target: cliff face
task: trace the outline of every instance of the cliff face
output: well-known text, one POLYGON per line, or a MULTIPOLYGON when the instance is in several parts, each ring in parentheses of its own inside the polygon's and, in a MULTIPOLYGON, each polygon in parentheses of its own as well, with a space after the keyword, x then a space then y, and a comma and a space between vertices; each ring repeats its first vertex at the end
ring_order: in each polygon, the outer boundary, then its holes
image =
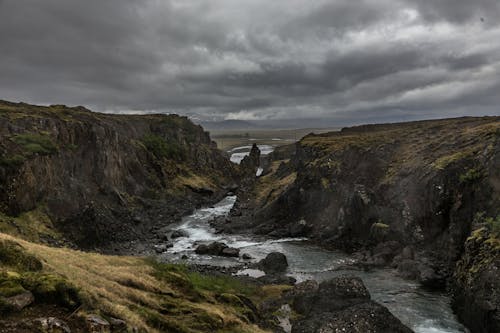
POLYGON ((457 247, 462 244, 470 231, 470 222, 477 211, 484 211, 492 215, 498 211, 500 185, 500 118, 460 119, 374 126, 363 126, 325 135, 305 137, 297 146, 297 153, 291 161, 281 167, 283 174, 275 175, 282 179, 294 174, 294 181, 279 195, 273 200, 264 200, 259 203, 263 208, 258 215, 263 219, 273 218, 292 224, 301 221, 307 228, 307 235, 335 246, 356 247, 358 243, 365 244, 393 239, 408 244, 422 244, 433 245, 451 251, 454 259, 460 254, 457 247), (381 237, 376 229, 386 229, 381 237))
POLYGON ((490 218, 488 223, 480 223, 466 241, 464 254, 457 264, 453 278, 452 289, 454 297, 453 302, 454 309, 467 326, 474 332, 479 332, 483 333, 500 331, 500 215, 496 220, 490 218))
POLYGON ((202 128, 193 124, 186 117, 157 115, 137 116, 109 115, 93 113, 81 107, 71 108, 63 106, 40 107, 19 103, 0 102, 0 225, 4 230, 50 241, 62 236, 83 247, 96 246, 139 238, 151 231, 154 226, 169 223, 196 206, 220 198, 233 181, 234 169, 230 162, 221 155, 202 128), (38 218, 30 219, 34 214, 38 218))
POLYGON ((433 279, 441 278, 441 282, 450 275, 456 261, 460 258, 465 240, 471 231, 471 222, 477 212, 484 212, 488 216, 497 216, 500 206, 500 119, 496 117, 483 118, 466 118, 382 125, 360 126, 322 135, 309 135, 297 143, 294 155, 289 159, 272 161, 269 173, 259 179, 252 191, 243 192, 236 209, 250 207, 254 215, 250 220, 233 216, 233 222, 222 227, 227 230, 250 229, 258 233, 280 236, 306 236, 324 245, 355 251, 361 248, 376 248, 385 253, 382 258, 369 259, 373 263, 391 264, 393 258, 406 247, 406 259, 414 259, 414 252, 425 262, 426 277, 433 279))
POLYGON ((479 214, 492 220, 500 214, 500 117, 482 118, 465 118, 383 125, 360 126, 322 135, 308 135, 296 144, 295 152, 288 157, 282 155, 289 147, 270 155, 272 160, 265 176, 259 178, 253 188, 241 194, 229 222, 219 223, 218 228, 228 231, 249 230, 257 233, 280 237, 293 236, 306 236, 317 243, 354 252, 365 266, 391 266, 398 269, 402 276, 416 279, 428 287, 443 288, 448 281, 454 286, 454 306, 461 319, 475 332, 486 332, 498 330, 498 293, 500 289, 498 274, 498 243, 475 237, 469 238, 475 217, 479 214), (476 309, 469 311, 471 303, 476 309))

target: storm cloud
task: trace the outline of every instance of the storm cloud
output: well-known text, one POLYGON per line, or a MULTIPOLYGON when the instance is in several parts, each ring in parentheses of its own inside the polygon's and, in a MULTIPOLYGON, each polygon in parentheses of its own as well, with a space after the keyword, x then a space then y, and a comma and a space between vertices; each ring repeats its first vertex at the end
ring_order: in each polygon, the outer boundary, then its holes
POLYGON ((402 120, 470 115, 500 115, 500 2, 496 0, 329 0, 300 1, 296 0, 171 0, 105 0, 0 0, 0 99, 45 104, 85 105, 97 111, 110 112, 160 112, 185 114, 200 120, 245 119, 249 120, 308 119, 350 119, 354 122, 402 120))

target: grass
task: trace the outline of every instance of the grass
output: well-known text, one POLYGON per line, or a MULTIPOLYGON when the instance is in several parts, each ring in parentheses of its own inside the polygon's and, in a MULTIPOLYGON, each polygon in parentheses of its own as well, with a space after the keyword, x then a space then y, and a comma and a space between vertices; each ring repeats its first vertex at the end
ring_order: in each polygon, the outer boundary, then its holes
POLYGON ((21 166, 24 162, 25 161, 25 157, 19 154, 15 154, 11 156, 0 157, 0 166, 8 167, 13 168, 21 166))
MULTIPOLYGON (((470 167, 475 164, 478 159, 493 152, 500 128, 500 119, 493 117, 462 118, 392 124, 368 125, 350 128, 341 131, 307 136, 300 141, 299 146, 313 156, 310 162, 311 167, 324 170, 340 177, 340 174, 349 171, 339 167, 345 164, 350 158, 350 154, 356 151, 365 155, 369 158, 373 155, 378 159, 381 168, 380 181, 387 184, 393 183, 397 177, 407 176, 408 172, 419 168, 433 172, 439 172, 450 167, 466 165, 470 167)), ((464 180, 471 179, 479 175, 471 173, 465 176, 464 180)))
POLYGON ((57 240, 62 240, 62 235, 57 231, 49 217, 45 212, 44 206, 40 206, 31 211, 25 212, 18 216, 8 216, 0 212, 0 232, 2 232, 17 236, 29 241, 40 242, 42 238, 49 238, 57 240))
POLYGON ((459 176, 459 179, 461 183, 473 183, 480 180, 485 177, 485 172, 478 168, 470 168, 464 173, 459 176))
MULTIPOLYGON (((29 242, 4 234, 0 234, 0 240, 16 242, 26 251, 27 255, 35 257, 43 263, 42 275, 49 280, 58 278, 62 281, 69 281, 74 285, 83 304, 82 311, 90 311, 97 312, 104 316, 110 316, 124 319, 130 326, 149 332, 219 332, 264 332, 249 321, 248 309, 241 305, 228 302, 232 295, 247 295, 258 301, 268 295, 276 294, 283 290, 280 286, 273 289, 250 287, 230 277, 205 276, 197 273, 188 272, 186 267, 181 266, 156 263, 150 259, 135 257, 109 256, 61 248, 53 248, 29 242)), ((43 283, 38 287, 43 291, 43 283)))
POLYGON ((43 134, 26 133, 24 134, 19 134, 15 135, 12 139, 15 143, 22 147, 24 153, 29 155, 32 154, 49 155, 57 152, 58 150, 57 146, 53 143, 49 135, 43 134))
POLYGON ((159 159, 168 158, 166 159, 183 160, 185 157, 185 152, 181 145, 175 142, 168 142, 163 138, 157 135, 150 134, 142 137, 142 142, 146 148, 150 152, 159 159))

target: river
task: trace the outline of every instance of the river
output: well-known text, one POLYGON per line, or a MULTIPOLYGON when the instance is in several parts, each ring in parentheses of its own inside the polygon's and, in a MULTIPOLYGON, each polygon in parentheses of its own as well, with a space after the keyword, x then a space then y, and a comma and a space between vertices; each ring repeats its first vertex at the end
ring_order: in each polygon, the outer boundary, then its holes
MULTIPOLYGON (((202 256, 194 253, 197 244, 221 241, 232 247, 240 248, 240 254, 247 253, 253 257, 253 263, 265 257, 269 252, 278 251, 283 253, 288 257, 289 267, 286 275, 294 277, 299 282, 308 279, 314 279, 320 281, 339 275, 349 274, 361 277, 372 296, 374 300, 384 305, 405 324, 418 333, 441 333, 468 332, 457 320, 451 309, 449 296, 444 293, 425 290, 413 281, 405 280, 397 276, 395 270, 385 269, 379 269, 367 272, 346 268, 354 260, 348 255, 339 251, 329 251, 311 244, 305 239, 287 239, 273 240, 255 236, 241 235, 216 234, 210 226, 209 221, 216 217, 228 214, 236 200, 236 196, 229 196, 214 206, 196 210, 193 214, 185 217, 172 229, 181 229, 188 233, 188 237, 179 238, 174 240, 173 247, 160 256, 164 261, 184 262, 190 264, 205 264, 223 266, 241 266, 249 262, 238 258, 229 258, 213 256, 202 256)), ((259 271, 241 269, 240 274, 257 275, 259 271)))

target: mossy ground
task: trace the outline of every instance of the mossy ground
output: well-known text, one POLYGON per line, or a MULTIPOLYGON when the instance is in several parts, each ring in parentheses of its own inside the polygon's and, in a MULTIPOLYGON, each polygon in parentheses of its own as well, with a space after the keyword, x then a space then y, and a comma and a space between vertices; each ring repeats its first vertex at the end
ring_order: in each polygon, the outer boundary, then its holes
MULTIPOLYGON (((368 154, 377 152, 378 156, 383 152, 392 152, 392 158, 386 161, 387 165, 384 182, 389 183, 403 171, 417 168, 423 168, 432 171, 440 171, 450 166, 478 159, 482 155, 487 155, 494 147, 500 131, 500 121, 497 117, 485 118, 463 118, 393 124, 371 125, 349 128, 345 131, 316 135, 309 135, 300 140, 300 145, 306 150, 311 150, 314 154, 314 167, 332 170, 339 170, 344 158, 343 153, 355 150, 368 154)), ((482 170, 463 169, 462 181, 476 180, 482 176, 482 170)))
POLYGON ((75 307, 79 301, 83 304, 78 311, 85 312, 97 312, 104 316, 110 316, 124 319, 130 326, 149 332, 264 332, 253 323, 255 315, 244 299, 250 299, 256 304, 267 297, 277 296, 287 287, 277 286, 256 287, 227 276, 210 276, 192 272, 183 266, 158 263, 151 259, 135 257, 111 256, 89 253, 62 248, 54 248, 29 242, 4 234, 0 234, 0 241, 14 244, 16 256, 26 256, 40 261, 43 265, 42 270, 28 271, 29 266, 9 266, 4 263, 0 265, 2 281, 9 281, 3 288, 5 294, 17 293, 24 289, 31 291, 42 299, 69 307, 75 307))
POLYGON ((0 212, 0 232, 6 233, 15 236, 20 237, 26 240, 34 242, 41 242, 45 239, 51 239, 56 241, 63 242, 63 235, 54 227, 53 223, 45 211, 45 207, 41 205, 33 210, 23 213, 18 216, 9 216, 0 212))

